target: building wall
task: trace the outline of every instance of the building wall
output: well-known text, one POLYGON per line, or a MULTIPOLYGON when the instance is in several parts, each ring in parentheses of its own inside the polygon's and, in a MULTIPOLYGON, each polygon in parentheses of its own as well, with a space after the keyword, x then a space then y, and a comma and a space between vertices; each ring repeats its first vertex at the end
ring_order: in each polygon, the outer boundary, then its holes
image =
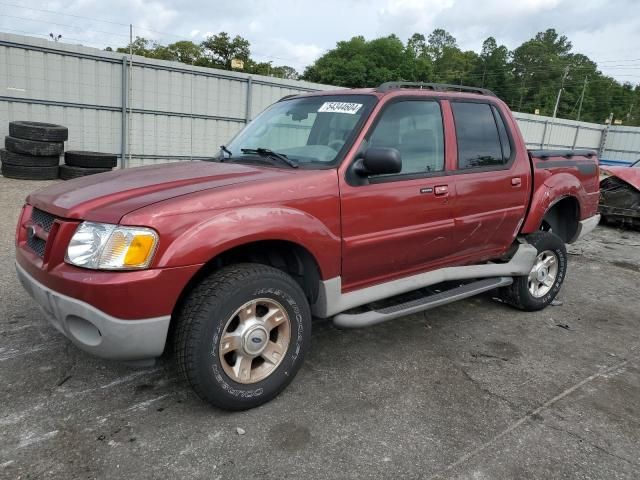
MULTIPOLYGON (((125 159, 125 165, 134 166, 160 161, 173 161, 214 156, 220 145, 225 143, 262 110, 285 95, 337 88, 332 86, 218 70, 134 56, 132 68, 126 55, 17 35, 0 33, 0 135, 7 135, 10 120, 29 120, 62 124, 70 128, 66 150, 88 150, 108 152, 127 157, 130 149, 132 160, 125 159)), ((587 148, 602 151, 603 159, 630 161, 640 157, 640 128, 615 126, 608 129, 602 125, 546 117, 516 112, 515 116, 529 148, 587 148)))

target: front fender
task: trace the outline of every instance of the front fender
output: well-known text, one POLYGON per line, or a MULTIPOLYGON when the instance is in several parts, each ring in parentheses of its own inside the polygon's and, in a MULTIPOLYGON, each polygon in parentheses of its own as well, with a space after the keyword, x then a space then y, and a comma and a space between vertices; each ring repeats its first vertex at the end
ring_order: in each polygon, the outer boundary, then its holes
POLYGON ((523 233, 531 233, 539 229, 543 219, 548 211, 560 200, 567 197, 572 197, 577 199, 579 206, 579 217, 585 209, 585 205, 590 202, 590 195, 585 189, 580 180, 573 175, 568 173, 556 173, 545 178, 533 193, 530 210, 526 220, 521 231, 523 233))
MULTIPOLYGON (((187 218, 181 216, 178 224, 171 224, 171 220, 176 221, 176 217, 169 217, 155 227, 161 232, 161 239, 154 266, 163 268, 205 263, 220 254, 232 248, 257 241, 276 240, 293 242, 307 249, 316 258, 322 279, 339 275, 340 261, 340 237, 319 219, 306 212, 294 208, 279 206, 251 206, 215 212, 198 222, 190 213, 187 218)), ((197 214, 202 217, 203 211, 197 214)))

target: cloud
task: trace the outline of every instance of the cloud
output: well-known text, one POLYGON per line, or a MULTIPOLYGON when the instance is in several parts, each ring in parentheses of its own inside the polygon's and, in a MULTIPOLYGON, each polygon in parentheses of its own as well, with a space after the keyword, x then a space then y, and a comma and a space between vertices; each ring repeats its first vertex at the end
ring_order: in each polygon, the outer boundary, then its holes
MULTIPOLYGON (((554 28, 573 42, 574 50, 591 56, 594 60, 635 59, 639 56, 631 46, 640 44, 640 3, 636 0, 521 0, 514 1, 496 0, 335 0, 248 0, 113 0, 107 2, 96 0, 49 0, 25 0, 17 6, 1 6, 4 16, 0 16, 0 29, 13 33, 25 33, 45 37, 51 32, 63 34, 63 40, 98 47, 127 45, 130 23, 134 24, 134 34, 164 43, 185 39, 199 40, 210 34, 226 30, 231 36, 240 35, 251 41, 251 48, 258 60, 291 65, 300 71, 325 51, 334 47, 336 42, 360 35, 370 38, 394 33, 404 40, 416 32, 427 35, 435 28, 444 28, 455 36, 461 48, 479 51, 484 39, 493 35, 498 42, 512 49, 546 28, 554 28)), ((625 69, 601 66, 602 70, 621 80, 640 82, 640 61, 625 69)))

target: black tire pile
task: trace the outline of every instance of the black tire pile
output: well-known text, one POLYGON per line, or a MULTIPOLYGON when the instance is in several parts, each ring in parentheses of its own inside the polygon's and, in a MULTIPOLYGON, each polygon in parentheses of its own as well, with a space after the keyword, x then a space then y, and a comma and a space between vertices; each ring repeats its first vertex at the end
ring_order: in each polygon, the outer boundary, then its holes
POLYGON ((60 156, 64 150, 64 143, 68 138, 68 129, 63 126, 39 122, 21 121, 12 121, 9 125, 9 131, 10 135, 5 137, 5 149, 0 149, 1 172, 4 177, 17 179, 34 180, 47 180, 59 178, 66 180, 109 171, 117 165, 117 156, 112 154, 86 151, 68 151, 64 153, 65 165, 60 165, 60 156))
POLYGON ((86 151, 67 151, 65 154, 65 164, 60 166, 60 178, 66 180, 76 178, 93 174, 111 171, 117 164, 117 156, 112 154, 86 151))
POLYGON ((68 131, 66 127, 46 123, 22 121, 14 121, 9 124, 9 136, 5 137, 5 149, 0 149, 1 172, 4 177, 17 179, 38 180, 58 179, 60 156, 64 149, 64 142, 68 137, 68 131))

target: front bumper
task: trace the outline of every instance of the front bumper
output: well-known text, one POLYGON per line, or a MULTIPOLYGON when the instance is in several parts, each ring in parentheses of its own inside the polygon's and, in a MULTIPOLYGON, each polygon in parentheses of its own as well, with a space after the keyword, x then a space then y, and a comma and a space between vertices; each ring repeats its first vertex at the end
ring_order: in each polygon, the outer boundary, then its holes
POLYGON ((170 315, 137 320, 123 320, 112 316, 84 302, 59 293, 40 283, 16 262, 16 268, 20 282, 43 310, 50 323, 80 348, 94 355, 105 358, 126 361, 145 360, 160 356, 164 349, 170 321, 170 315))

